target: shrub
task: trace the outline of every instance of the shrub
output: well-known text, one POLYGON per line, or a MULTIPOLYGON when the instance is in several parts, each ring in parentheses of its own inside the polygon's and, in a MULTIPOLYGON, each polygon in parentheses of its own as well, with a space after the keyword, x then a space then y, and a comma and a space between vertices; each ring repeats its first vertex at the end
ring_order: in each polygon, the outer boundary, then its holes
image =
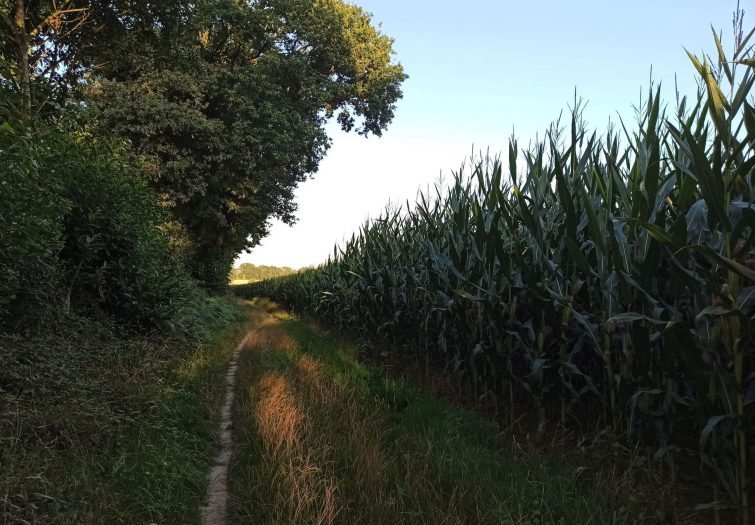
POLYGON ((62 218, 70 210, 70 204, 63 195, 64 181, 58 177, 55 166, 44 162, 62 149, 55 142, 56 138, 48 133, 28 129, 20 123, 4 121, 0 126, 0 157, 4 160, 0 165, 0 326, 25 324, 31 314, 39 318, 46 304, 58 302, 61 289, 61 275, 58 256, 63 246, 62 218))
POLYGON ((55 120, 23 120, 10 117, 6 112, 0 131, 0 149, 6 161, 0 168, 0 270, 4 277, 0 283, 0 327, 15 330, 34 327, 50 314, 68 313, 72 310, 107 316, 140 330, 169 327, 167 322, 183 308, 182 301, 206 301, 196 290, 197 285, 184 270, 180 257, 170 245, 163 229, 165 217, 147 184, 141 167, 116 144, 91 136, 83 124, 85 115, 74 113, 55 120))

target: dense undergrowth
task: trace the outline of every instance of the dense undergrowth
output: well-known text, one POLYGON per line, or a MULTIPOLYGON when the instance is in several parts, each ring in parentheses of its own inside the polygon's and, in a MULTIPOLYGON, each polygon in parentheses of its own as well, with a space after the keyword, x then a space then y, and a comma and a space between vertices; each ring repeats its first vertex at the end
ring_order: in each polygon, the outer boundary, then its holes
POLYGON ((189 275, 178 251, 172 248, 162 231, 167 220, 146 183, 146 174, 115 143, 91 135, 82 121, 86 115, 68 111, 53 119, 17 118, 7 109, 0 131, 0 147, 3 157, 0 172, 3 190, 0 194, 0 269, 5 278, 0 282, 0 329, 13 332, 32 331, 71 312, 105 316, 138 331, 171 330, 179 323, 184 309, 203 304, 205 294, 189 275))
POLYGON ((190 276, 178 250, 173 249, 163 231, 167 220, 146 183, 144 171, 115 143, 88 133, 85 114, 67 110, 45 117, 21 118, 6 106, 0 133, 0 225, 0 405, 0 521, 7 523, 188 523, 196 520, 205 489, 207 464, 213 447, 215 415, 222 383, 221 378, 241 317, 236 306, 225 299, 212 297, 190 276))
POLYGON ((236 305, 221 297, 212 297, 190 274, 181 251, 172 246, 166 230, 170 223, 147 184, 144 167, 124 152, 124 145, 88 132, 89 115, 81 109, 67 108, 25 117, 16 110, 11 97, 0 96, 0 315, 0 520, 4 523, 188 523, 196 520, 205 489, 207 465, 213 444, 215 415, 222 384, 221 377, 242 318, 236 305))
POLYGON ((192 319, 192 335, 144 337, 112 322, 77 316, 67 317, 67 322, 32 336, 0 335, 0 473, 0 521, 6 523, 196 523, 206 488, 207 466, 213 454, 219 405, 224 391, 222 378, 231 352, 243 328, 239 308, 224 299, 211 299, 204 305, 201 317, 192 319))
POLYGON ((243 296, 266 296, 321 319, 331 326, 354 331, 386 350, 440 367, 465 381, 471 400, 493 406, 514 421, 523 406, 537 416, 537 440, 552 421, 570 427, 581 437, 610 436, 645 456, 671 478, 709 486, 708 497, 696 508, 718 523, 749 523, 752 501, 755 423, 755 322, 752 298, 755 291, 755 112, 751 93, 755 77, 750 33, 738 35, 733 57, 726 57, 717 37, 717 59, 690 57, 699 75, 701 90, 696 98, 677 96, 676 105, 666 110, 659 89, 651 88, 634 124, 600 134, 587 130, 576 107, 567 125, 555 124, 542 139, 524 150, 512 138, 506 160, 485 158, 458 172, 447 190, 421 196, 415 207, 396 210, 368 223, 323 266, 292 276, 234 288, 243 296))

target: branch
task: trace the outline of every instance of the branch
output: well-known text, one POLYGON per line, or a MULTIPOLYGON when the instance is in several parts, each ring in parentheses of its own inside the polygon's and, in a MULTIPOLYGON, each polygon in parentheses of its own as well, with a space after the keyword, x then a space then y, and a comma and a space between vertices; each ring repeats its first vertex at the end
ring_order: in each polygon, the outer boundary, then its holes
POLYGON ((260 46, 259 50, 250 57, 250 62, 254 62, 260 58, 263 54, 273 46, 273 42, 267 41, 260 46))
POLYGON ((31 31, 30 36, 34 37, 55 19, 68 14, 87 11, 89 8, 78 8, 66 9, 66 6, 71 4, 72 0, 65 0, 61 7, 52 12, 39 24, 31 31))
POLYGON ((64 39, 68 36, 75 32, 83 26, 87 19, 87 15, 83 15, 77 19, 75 25, 71 28, 60 32, 59 37, 64 39))

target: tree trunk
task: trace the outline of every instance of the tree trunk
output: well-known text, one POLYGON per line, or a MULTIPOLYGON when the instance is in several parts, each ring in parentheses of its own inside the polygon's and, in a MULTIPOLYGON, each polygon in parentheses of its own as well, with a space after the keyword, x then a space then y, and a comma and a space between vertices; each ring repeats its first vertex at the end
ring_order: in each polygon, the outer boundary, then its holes
POLYGON ((31 111, 31 93, 29 63, 29 36, 26 30, 25 11, 26 11, 25 0, 16 0, 15 21, 15 29, 18 48, 18 65, 20 74, 19 85, 23 110, 28 115, 31 111))

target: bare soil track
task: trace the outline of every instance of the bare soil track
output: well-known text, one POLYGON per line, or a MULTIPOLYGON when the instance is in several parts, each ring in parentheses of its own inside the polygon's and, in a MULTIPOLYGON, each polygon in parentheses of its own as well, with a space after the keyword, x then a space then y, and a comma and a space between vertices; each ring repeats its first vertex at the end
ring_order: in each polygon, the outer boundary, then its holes
POLYGON ((249 329, 242 340, 233 351, 226 376, 226 389, 224 401, 221 411, 221 416, 219 432, 219 451, 210 470, 207 495, 207 503, 201 510, 201 521, 203 525, 225 525, 229 496, 229 467, 233 452, 232 411, 234 401, 239 355, 246 345, 248 340, 258 329, 271 321, 272 317, 266 312, 255 307, 250 312, 249 329))

